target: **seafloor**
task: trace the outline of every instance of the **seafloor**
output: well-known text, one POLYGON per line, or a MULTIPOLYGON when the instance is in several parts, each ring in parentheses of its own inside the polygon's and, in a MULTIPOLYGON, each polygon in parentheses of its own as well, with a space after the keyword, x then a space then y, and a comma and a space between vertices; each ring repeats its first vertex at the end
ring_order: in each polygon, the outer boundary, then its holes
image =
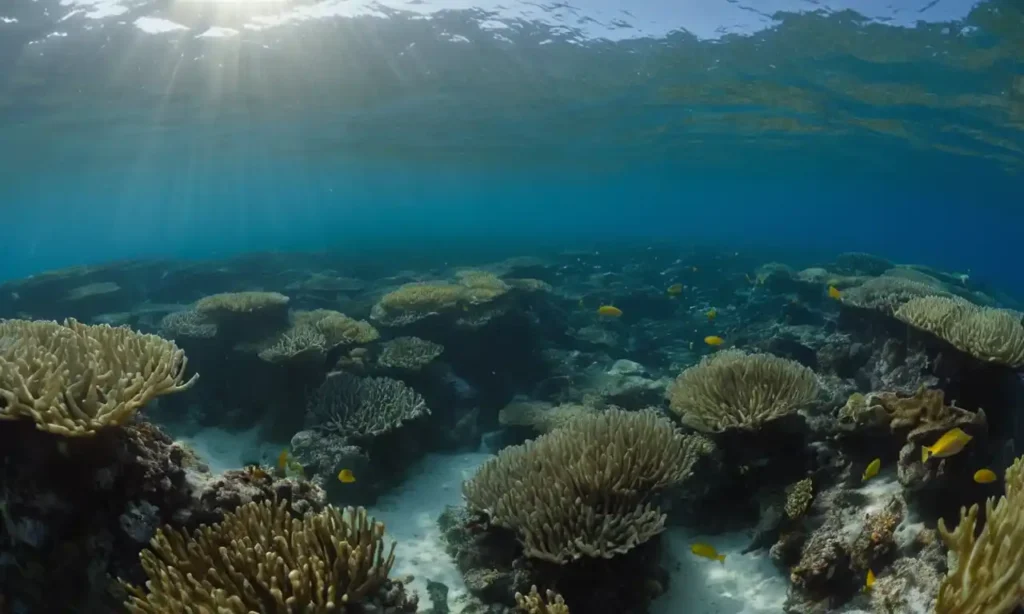
POLYGON ((857 253, 780 262, 770 254, 660 247, 579 251, 495 261, 358 258, 328 254, 262 254, 208 262, 129 262, 48 272, 1 285, 0 289, 0 613, 442 612, 556 614, 732 614, 848 612, 967 614, 1011 614, 1024 599, 1024 462, 1014 460, 1024 439, 1024 327, 1018 302, 968 276, 857 253))

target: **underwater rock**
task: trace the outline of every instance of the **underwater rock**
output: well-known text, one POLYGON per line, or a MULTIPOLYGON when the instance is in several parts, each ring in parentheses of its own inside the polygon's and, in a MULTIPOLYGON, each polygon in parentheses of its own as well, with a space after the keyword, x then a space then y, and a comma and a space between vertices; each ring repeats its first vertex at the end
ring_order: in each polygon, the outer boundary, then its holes
POLYGON ((877 276, 881 275, 893 267, 893 263, 882 257, 864 252, 843 252, 836 257, 830 267, 835 272, 847 275, 862 275, 877 276))
POLYGON ((326 504, 326 492, 315 482, 300 478, 283 478, 271 476, 265 472, 242 470, 228 470, 221 474, 191 473, 189 479, 196 504, 192 509, 180 512, 176 517, 177 524, 191 526, 220 522, 225 512, 230 512, 247 503, 267 501, 287 501, 289 510, 298 518, 309 512, 319 512, 326 504))
POLYGON ((344 490, 351 494, 353 490, 362 491, 373 490, 373 480, 368 470, 371 460, 363 449, 334 434, 321 432, 316 430, 303 430, 293 435, 290 445, 292 455, 305 469, 307 473, 317 476, 329 492, 333 493, 345 486, 344 490), (356 484, 340 485, 336 477, 342 469, 349 469, 357 476, 356 484))

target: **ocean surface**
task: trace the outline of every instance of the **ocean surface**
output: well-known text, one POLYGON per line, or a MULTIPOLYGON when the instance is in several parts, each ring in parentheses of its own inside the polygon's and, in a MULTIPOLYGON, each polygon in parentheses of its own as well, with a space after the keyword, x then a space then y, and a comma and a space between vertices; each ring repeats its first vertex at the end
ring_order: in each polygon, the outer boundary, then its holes
POLYGON ((712 2, 526 2, 310 0, 278 1, 182 0, 12 0, 0 6, 0 195, 6 239, 0 245, 0 278, 14 278, 57 267, 139 257, 219 257, 249 251, 430 246, 431 241, 511 245, 511 252, 528 252, 530 241, 560 246, 602 240, 874 252, 892 259, 962 270, 1014 289, 1024 280, 1013 248, 1024 224, 1020 203, 1024 160, 1024 29, 1020 3, 948 0, 712 2))

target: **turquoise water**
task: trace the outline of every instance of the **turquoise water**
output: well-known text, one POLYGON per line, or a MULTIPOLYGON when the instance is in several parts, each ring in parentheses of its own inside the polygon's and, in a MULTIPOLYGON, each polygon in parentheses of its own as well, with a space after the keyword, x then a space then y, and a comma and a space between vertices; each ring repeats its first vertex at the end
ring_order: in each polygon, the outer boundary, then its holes
POLYGON ((1024 221, 1020 200, 1024 162, 1024 30, 1019 3, 922 2, 837 4, 776 2, 752 8, 729 2, 689 6, 666 2, 550 4, 288 2, 68 0, 15 3, 0 9, 0 55, 15 59, 0 66, 1 190, 6 240, 0 246, 0 277, 11 278, 63 266, 137 257, 214 257, 249 251, 381 247, 455 239, 528 252, 529 241, 568 245, 593 241, 649 241, 875 252, 896 259, 964 271, 1012 289, 1024 280, 1012 250, 1024 221))

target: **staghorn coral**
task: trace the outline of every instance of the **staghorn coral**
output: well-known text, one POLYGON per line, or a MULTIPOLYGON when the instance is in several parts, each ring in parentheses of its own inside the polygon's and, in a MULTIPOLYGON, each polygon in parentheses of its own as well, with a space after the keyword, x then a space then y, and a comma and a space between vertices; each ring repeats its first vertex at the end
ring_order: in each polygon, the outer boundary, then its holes
POLYGON ((969 510, 961 507, 960 522, 952 532, 948 530, 943 519, 939 520, 938 531, 949 550, 950 560, 949 571, 941 584, 935 608, 936 614, 1008 614, 1024 604, 1024 558, 1020 554, 1024 544, 1024 457, 1016 459, 1005 475, 1005 495, 996 500, 990 497, 985 503, 985 524, 980 533, 976 532, 979 508, 976 503, 969 510))
POLYGON ((156 397, 186 390, 194 384, 198 374, 185 382, 184 377, 187 360, 183 352, 172 342, 155 335, 139 333, 127 328, 104 325, 89 326, 68 318, 64 323, 41 321, 9 320, 0 322, 0 419, 32 419, 39 429, 65 436, 92 436, 102 427, 125 423, 143 406, 156 397))
POLYGON ((914 327, 925 331, 946 341, 958 349, 983 361, 1015 367, 1024 366, 1024 326, 1021 322, 1021 314, 1007 310, 976 306, 964 299, 934 296, 928 296, 912 300, 901 306, 895 313, 896 318, 914 327))
POLYGON ((159 327, 160 332, 172 338, 184 337, 188 338, 207 339, 215 337, 217 333, 217 325, 207 321, 203 316, 193 309, 188 309, 169 313, 162 318, 159 327))
POLYGON ((818 381, 813 371, 794 361, 767 354, 748 354, 740 350, 728 350, 705 357, 700 363, 683 371, 668 389, 670 406, 688 426, 703 432, 719 432, 732 428, 755 430, 768 422, 786 415, 814 401, 819 391, 818 381))
POLYGON ((382 377, 358 377, 343 372, 330 375, 312 396, 307 407, 307 423, 309 427, 347 437, 371 437, 383 434, 399 427, 404 423, 431 414, 422 397, 414 390, 398 380, 382 377))
POLYGON ((390 368, 417 371, 430 363, 443 353, 445 346, 415 337, 407 337, 394 338, 384 344, 377 358, 377 364, 386 368, 390 368))
MULTIPOLYGON (((303 612, 314 614, 345 611, 380 599, 391 586, 388 575, 394 562, 394 542, 388 550, 384 544, 384 525, 371 519, 363 508, 340 510, 331 505, 319 513, 295 519, 283 504, 277 506, 269 502, 247 504, 226 515, 220 524, 201 527, 192 534, 167 528, 160 530, 139 557, 149 579, 144 589, 126 584, 130 595, 125 605, 132 614, 165 614, 169 612, 203 611, 242 614, 250 612, 303 612)), ((391 595, 401 611, 415 612, 415 600, 406 602, 400 591, 391 595)))
POLYGON ((554 431, 522 445, 506 448, 480 468, 476 475, 463 485, 463 494, 470 510, 486 514, 493 524, 513 531, 530 557, 562 564, 581 558, 611 558, 627 552, 657 535, 664 529, 665 516, 653 500, 659 493, 688 479, 697 460, 714 450, 710 441, 700 435, 682 435, 668 420, 652 411, 628 412, 613 409, 596 415, 583 416, 554 431))
POLYGON ((538 591, 537 586, 531 586, 530 594, 526 595, 516 592, 515 598, 519 611, 523 614, 570 614, 570 611, 561 595, 550 590, 546 591, 546 600, 538 591))

